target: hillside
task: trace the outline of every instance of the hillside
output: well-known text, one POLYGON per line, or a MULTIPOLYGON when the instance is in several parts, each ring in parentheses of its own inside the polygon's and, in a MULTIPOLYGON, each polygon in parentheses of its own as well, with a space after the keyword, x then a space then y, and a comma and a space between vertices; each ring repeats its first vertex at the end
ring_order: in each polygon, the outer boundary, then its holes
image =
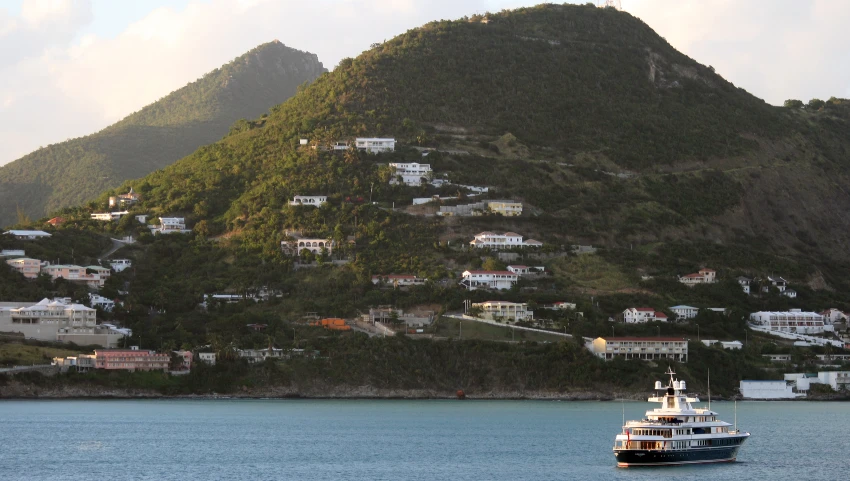
POLYGON ((59 208, 79 204, 94 197, 105 189, 115 187, 129 179, 140 177, 171 164, 202 146, 220 139, 237 119, 256 117, 295 94, 297 87, 320 76, 325 70, 315 55, 289 48, 276 41, 258 47, 95 134, 44 147, 0 168, 0 225, 9 225, 17 220, 17 206, 33 220, 59 208))
MULTIPOLYGON (((120 255, 134 259, 134 269, 115 276, 113 286, 128 286, 124 306, 109 318, 132 328, 144 345, 266 347, 270 344, 318 348, 352 370, 366 369, 380 351, 380 341, 362 339, 358 358, 334 343, 295 343, 293 325, 315 338, 346 338, 299 322, 307 314, 351 319, 379 305, 459 312, 466 301, 506 300, 539 306, 566 300, 577 303, 575 310, 541 312, 550 327, 584 337, 617 334, 748 340, 747 348, 737 354, 695 346, 688 370, 725 365, 720 383, 730 394, 741 375, 776 376, 761 353, 785 348, 747 330, 744 315, 758 310, 850 308, 846 233, 850 225, 850 193, 845 191, 850 102, 835 98, 815 107, 774 107, 729 83, 715 72, 676 51, 646 25, 623 11, 575 5, 541 5, 487 16, 429 23, 345 61, 263 117, 234 125, 227 136, 158 171, 103 193, 94 203, 58 212, 68 220, 58 232, 87 231, 111 236, 136 235, 138 245, 120 255), (469 249, 471 237, 480 231, 515 232, 545 243, 536 255, 517 250, 515 262, 545 267, 552 275, 523 280, 507 291, 464 290, 457 285, 462 271, 475 268, 504 269, 505 262, 487 249, 469 249), (153 236, 130 215, 113 224, 90 221, 89 213, 105 208, 107 197, 132 187, 143 196, 130 213, 184 217, 191 233, 153 236), (485 198, 522 200, 523 216, 437 217, 435 204, 411 210, 411 199, 438 195, 451 204, 471 202, 473 191, 457 184, 491 187, 485 198), (608 321, 630 306, 650 306, 663 311, 676 304, 726 308, 722 314, 705 310, 695 322, 628 325, 608 321), (455 185, 393 186, 389 162, 426 162, 455 185), (734 279, 738 276, 784 276, 800 295, 792 300, 774 291, 747 297, 734 279), (198 308, 205 294, 249 292, 265 287, 280 294, 268 301, 198 308), (396 151, 382 154, 321 148, 359 136, 398 138, 396 151), (334 243, 333 252, 285 254, 280 245, 298 235, 334 243), (420 287, 397 289, 372 285, 372 274, 413 274, 430 280, 420 287), (706 266, 716 270, 720 283, 688 288, 675 279, 706 266), (294 195, 327 195, 329 201, 320 208, 288 205, 294 195), (594 244, 599 252, 576 257, 568 246, 594 244)), ((574 367, 620 376, 596 358, 569 360, 574 367)), ((491 367, 515 355, 498 344, 482 341, 480 349, 495 352, 491 367)), ((423 372, 406 370, 387 361, 385 368, 401 378, 425 379, 423 372)), ((437 372, 461 358, 435 356, 429 368, 437 372)), ((631 364, 639 373, 615 379, 627 384, 656 366, 631 364)), ((555 357, 569 352, 554 345, 544 350, 555 357)), ((424 333, 441 336, 453 331, 454 325, 424 333)), ((326 379, 327 373, 307 370, 300 375, 326 379)), ((27 248, 23 240, 7 247, 27 248)))

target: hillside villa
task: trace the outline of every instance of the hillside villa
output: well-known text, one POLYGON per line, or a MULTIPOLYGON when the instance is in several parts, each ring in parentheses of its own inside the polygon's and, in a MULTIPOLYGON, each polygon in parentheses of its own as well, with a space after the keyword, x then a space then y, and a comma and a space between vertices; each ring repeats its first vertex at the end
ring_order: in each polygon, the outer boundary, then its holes
POLYGON ((51 234, 44 231, 38 230, 10 230, 3 233, 5 235, 10 235, 14 237, 19 240, 36 240, 42 238, 51 237, 51 234))
POLYGON ((155 234, 188 233, 192 231, 186 229, 185 218, 179 217, 159 217, 159 224, 150 227, 152 233, 155 234))
POLYGON ((307 206, 318 207, 326 203, 327 203, 327 196, 309 196, 295 195, 292 201, 289 202, 289 205, 294 206, 307 206))
POLYGON ((130 213, 127 211, 116 211, 118 212, 95 213, 90 214, 90 218, 93 220, 104 221, 117 221, 122 217, 130 213))
POLYGON ((531 247, 541 247, 542 243, 533 239, 523 240, 523 236, 513 232, 508 232, 503 234, 499 234, 487 231, 476 234, 474 240, 470 241, 470 245, 477 248, 488 248, 496 250, 505 249, 531 247))
POLYGON ((677 319, 691 319, 697 316, 700 308, 690 306, 682 305, 678 305, 669 308, 677 317, 677 319))
POLYGON ((20 273, 26 278, 31 279, 37 278, 40 274, 43 263, 37 259, 27 258, 6 259, 6 263, 15 270, 20 273))
POLYGON ((371 153, 391 152, 395 150, 396 139, 392 138, 355 138, 355 145, 358 150, 362 150, 371 153))
POLYGON ((545 266, 531 266, 531 267, 523 265, 508 265, 507 270, 519 275, 531 275, 540 274, 545 272, 545 266))
POLYGON ((679 281, 684 284, 690 286, 698 284, 710 284, 716 282, 716 272, 711 269, 702 269, 697 273, 689 274, 679 277, 679 281))
POLYGON ((78 345, 98 345, 106 347, 115 347, 121 338, 132 335, 132 330, 119 328, 109 325, 98 325, 96 317, 96 310, 80 304, 71 303, 69 299, 44 299, 37 303, 21 303, 22 307, 0 307, 0 332, 21 333, 25 338, 56 342, 72 342, 78 345))
POLYGON ((327 238, 311 238, 294 236, 293 240, 285 240, 281 241, 281 248, 284 254, 292 256, 298 256, 305 249, 314 254, 321 254, 324 249, 328 255, 332 254, 336 244, 334 240, 327 238))
POLYGON ((655 309, 646 307, 638 308, 633 307, 625 310, 622 314, 624 323, 643 323, 655 321, 667 322, 668 318, 667 315, 660 311, 656 311, 655 309))
POLYGON ((468 270, 463 272, 460 284, 469 290, 484 289, 506 290, 512 288, 518 281, 518 275, 509 271, 504 271, 468 270))
POLYGON ((471 307, 481 309, 482 313, 479 317, 491 320, 503 320, 512 322, 529 320, 533 320, 533 311, 529 310, 527 303, 518 303, 506 301, 488 301, 479 303, 473 303, 471 307))
POLYGON ((521 216, 523 209, 523 203, 511 200, 486 200, 487 207, 492 213, 507 216, 521 216))
POLYGON ((127 194, 121 194, 117 196, 113 196, 109 197, 108 202, 110 208, 114 207, 127 205, 135 203, 139 201, 141 196, 135 192, 132 186, 127 194))
POLYGON ((430 178, 433 173, 430 164, 423 164, 415 163, 390 163, 389 166, 394 169, 394 174, 390 181, 391 185, 397 184, 400 177, 402 183, 409 186, 420 186, 430 178))
POLYGON ((600 337, 592 341, 589 348, 597 356, 606 360, 610 360, 620 357, 625 359, 654 360, 674 360, 680 362, 688 362, 688 342, 685 338, 669 337, 600 337))
POLYGON ((414 275, 403 275, 389 274, 387 275, 373 275, 371 278, 371 282, 375 285, 384 284, 396 287, 402 287, 418 285, 424 285, 428 279, 420 278, 414 275))

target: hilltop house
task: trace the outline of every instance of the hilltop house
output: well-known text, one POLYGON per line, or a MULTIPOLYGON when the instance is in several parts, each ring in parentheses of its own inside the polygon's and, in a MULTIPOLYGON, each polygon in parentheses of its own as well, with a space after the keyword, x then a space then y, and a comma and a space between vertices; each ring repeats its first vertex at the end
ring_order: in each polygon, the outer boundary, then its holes
POLYGON ((409 186, 420 186, 430 178, 433 174, 430 164, 423 164, 415 163, 391 163, 388 165, 394 169, 394 174, 390 181, 391 186, 397 184, 400 177, 402 183, 409 186))
POLYGON ((529 310, 527 303, 518 303, 506 301, 488 301, 479 303, 473 303, 471 307, 481 309, 482 313, 480 317, 491 320, 504 320, 514 322, 528 320, 533 320, 533 311, 529 310))
POLYGON ((36 259, 26 258, 18 258, 12 259, 5 260, 7 264, 20 273, 26 278, 32 279, 37 278, 41 271, 42 261, 36 259))
POLYGON ((643 323, 655 321, 667 322, 668 318, 664 313, 648 307, 636 308, 633 307, 625 310, 622 314, 624 323, 643 323))
POLYGON ((318 207, 326 203, 327 203, 327 196, 309 196, 295 195, 293 200, 289 202, 289 205, 294 206, 309 206, 318 207))
POLYGON ((679 277, 679 281, 684 284, 690 286, 698 284, 710 284, 716 282, 716 272, 711 269, 702 269, 697 273, 689 274, 679 277))
POLYGON ((14 237, 19 240, 34 240, 47 237, 51 237, 51 234, 40 230, 10 230, 3 233, 7 235, 15 236, 14 237))
POLYGON ((428 279, 420 278, 414 275, 402 275, 390 274, 388 275, 372 275, 371 280, 374 285, 378 285, 382 283, 396 287, 401 287, 419 285, 424 285, 428 279))
POLYGON ((545 272, 545 266, 533 266, 531 267, 523 265, 508 265, 506 269, 510 271, 521 276, 524 275, 531 275, 543 273, 545 272))
POLYGON ((691 319, 697 316, 700 308, 690 306, 682 305, 670 307, 670 309, 677 317, 677 319, 691 319))
POLYGON ((126 194, 122 194, 117 196, 113 196, 109 197, 109 207, 123 206, 135 203, 139 201, 141 197, 139 194, 135 193, 134 189, 131 187, 130 191, 126 194))
POLYGON ((394 151, 396 142, 395 138, 355 138, 355 145, 358 150, 363 150, 370 153, 390 152, 394 151))
POLYGON ((492 271, 476 270, 472 271, 468 270, 463 272, 460 284, 469 290, 484 289, 489 289, 504 290, 512 288, 518 281, 518 275, 509 271, 492 271))
POLYGON ((777 312, 761 311, 750 314, 750 321, 755 324, 767 327, 772 331, 777 331, 802 334, 822 334, 824 331, 824 316, 814 312, 805 312, 800 309, 791 309, 790 311, 784 312, 777 312))
POLYGON ((488 248, 496 250, 505 249, 531 247, 541 247, 542 243, 533 239, 523 240, 523 236, 513 232, 508 232, 503 234, 499 234, 487 231, 476 234, 474 239, 470 243, 471 246, 478 248, 488 248))

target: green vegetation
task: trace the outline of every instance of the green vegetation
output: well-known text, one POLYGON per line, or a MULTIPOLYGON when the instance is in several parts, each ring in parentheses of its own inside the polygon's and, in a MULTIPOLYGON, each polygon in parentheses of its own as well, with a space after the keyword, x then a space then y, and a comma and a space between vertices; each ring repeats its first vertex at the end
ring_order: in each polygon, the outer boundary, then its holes
POLYGON ((152 104, 97 133, 44 147, 0 168, 0 225, 8 225, 18 221, 16 209, 20 208, 30 218, 35 219, 60 208, 79 204, 96 196, 105 189, 118 186, 125 180, 142 176, 171 164, 202 146, 219 140, 237 119, 256 117, 295 94, 297 87, 318 77, 325 71, 314 55, 288 48, 276 41, 258 47, 152 104))
POLYGON ((8 342, 8 339, 3 339, 4 342, 0 343, 0 366, 8 366, 38 364, 49 364, 54 357, 74 356, 80 353, 76 350, 67 348, 68 347, 60 348, 18 343, 19 342, 8 342))

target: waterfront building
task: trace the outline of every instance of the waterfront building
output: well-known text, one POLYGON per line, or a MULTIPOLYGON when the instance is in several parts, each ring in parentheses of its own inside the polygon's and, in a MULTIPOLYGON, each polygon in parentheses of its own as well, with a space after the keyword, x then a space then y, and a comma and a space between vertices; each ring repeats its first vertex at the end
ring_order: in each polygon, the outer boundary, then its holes
POLYGON ((822 371, 815 373, 785 373, 784 379, 795 387, 798 392, 806 392, 810 390, 812 384, 822 384, 827 385, 835 391, 843 391, 850 390, 850 371, 822 371))
POLYGON ((654 360, 673 360, 681 362, 687 362, 688 356, 688 342, 685 338, 671 337, 600 337, 592 341, 591 349, 594 354, 603 359, 610 360, 620 356, 625 359, 654 360))
POLYGON ((141 350, 136 347, 128 349, 115 349, 95 350, 95 369, 137 371, 148 371, 159 370, 166 371, 170 368, 171 356, 167 353, 160 353, 150 350, 141 350))
POLYGON ((739 392, 744 399, 756 399, 760 400, 773 399, 792 399, 800 397, 805 397, 806 394, 794 392, 792 385, 783 380, 742 380, 739 384, 739 392))

